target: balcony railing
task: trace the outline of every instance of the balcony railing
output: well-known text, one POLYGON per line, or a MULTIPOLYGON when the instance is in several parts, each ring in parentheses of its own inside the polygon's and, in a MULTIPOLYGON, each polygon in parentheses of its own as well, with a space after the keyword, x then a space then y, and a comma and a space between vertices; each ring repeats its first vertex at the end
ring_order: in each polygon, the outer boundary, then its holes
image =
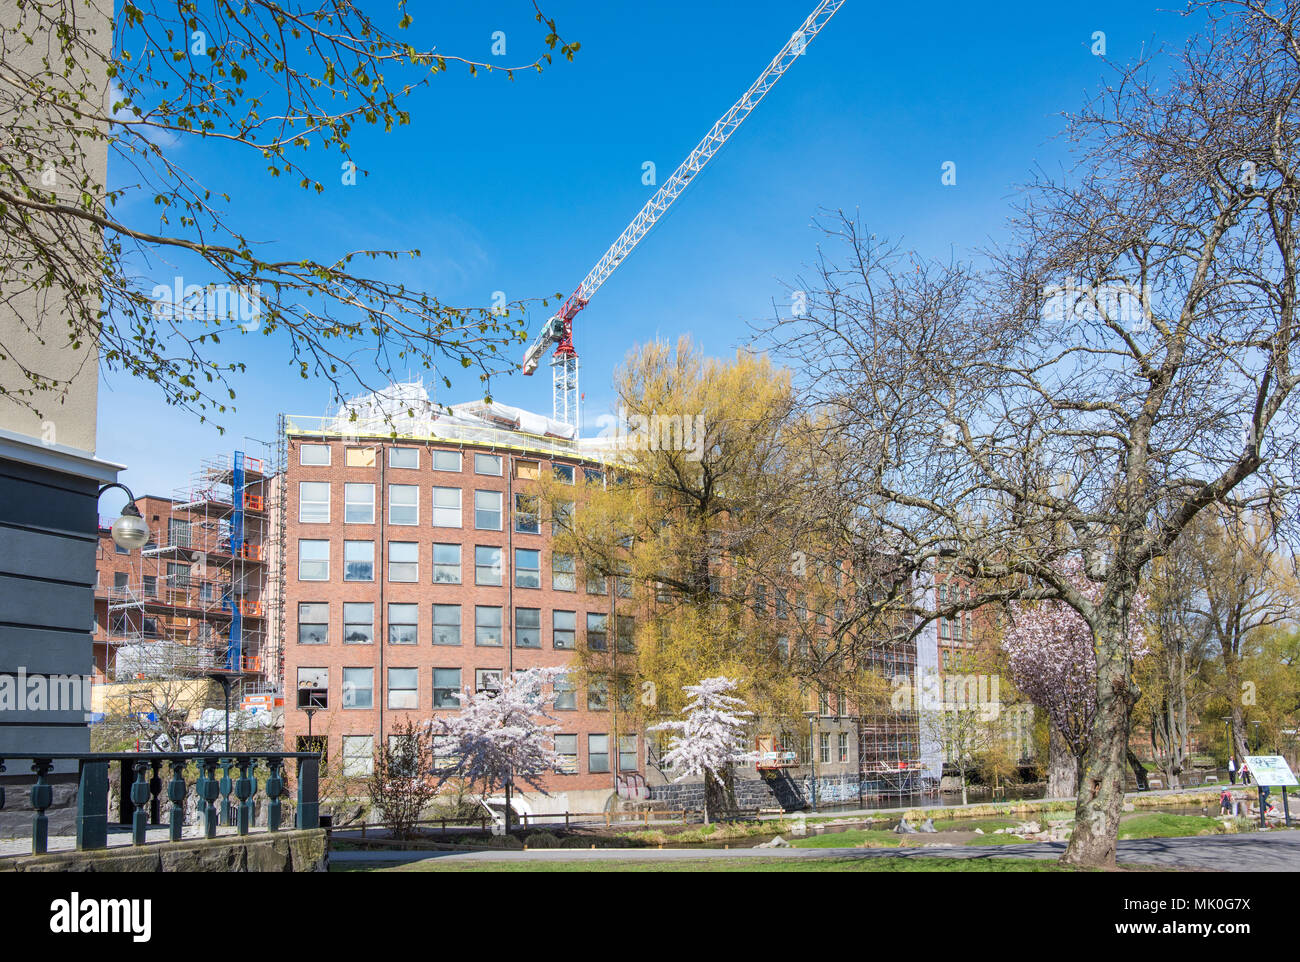
MULTIPOLYGON (((76 848, 83 851, 108 848, 109 767, 114 761, 121 766, 121 824, 131 826, 133 846, 145 845, 148 826, 161 824, 162 796, 172 803, 168 819, 170 841, 182 840, 187 799, 195 793, 204 838, 216 838, 218 822, 233 823, 239 836, 249 835, 258 789, 257 768, 261 762, 268 773, 262 791, 267 803, 267 831, 281 831, 282 801, 287 793, 284 775, 286 762, 296 761, 296 829, 320 827, 318 789, 320 756, 316 753, 272 752, 185 752, 177 753, 56 753, 7 759, 29 763, 36 778, 29 795, 34 814, 32 825, 32 854, 47 853, 49 842, 47 811, 53 802, 53 790, 48 778, 56 762, 77 761, 79 768, 76 821, 76 848), (186 769, 193 763, 198 774, 192 785, 186 778, 186 769)), ((0 785, 0 808, 4 808, 4 789, 0 785)), ((4 773, 6 760, 0 757, 0 773, 4 773)))

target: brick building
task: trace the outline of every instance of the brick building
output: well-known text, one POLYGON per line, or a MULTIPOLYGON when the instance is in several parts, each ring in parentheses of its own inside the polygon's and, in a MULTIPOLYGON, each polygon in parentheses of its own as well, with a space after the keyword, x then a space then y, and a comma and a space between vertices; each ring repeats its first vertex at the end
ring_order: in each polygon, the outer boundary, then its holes
POLYGON ((147 715, 164 709, 195 717, 203 708, 223 706, 224 698, 214 676, 223 675, 232 686, 232 710, 245 704, 274 709, 279 678, 279 630, 271 600, 279 569, 272 560, 274 508, 270 501, 276 474, 267 461, 237 452, 205 461, 175 497, 148 495, 135 501, 151 534, 143 549, 126 554, 111 540, 109 520, 99 522, 94 600, 93 660, 94 670, 93 710, 97 716, 147 715), (163 689, 161 683, 185 682, 163 689))
MULTIPOLYGON (((345 774, 367 773, 377 744, 402 720, 422 721, 459 708, 458 691, 490 689, 508 671, 573 663, 579 645, 611 646, 632 623, 610 619, 610 584, 589 582, 569 559, 553 556, 530 490, 543 471, 574 485, 576 502, 583 484, 605 484, 605 471, 594 444, 574 440, 572 427, 502 405, 466 404, 438 412, 416 385, 400 385, 349 406, 360 418, 284 418, 284 488, 286 745, 308 746, 308 729, 330 758, 340 757, 345 774), (321 705, 310 717, 296 706, 321 705)), ((643 770, 644 746, 638 732, 621 731, 607 691, 565 690, 558 697, 554 713, 562 726, 555 742, 569 769, 545 779, 552 798, 529 796, 534 812, 602 806, 615 787, 615 775, 643 770)))

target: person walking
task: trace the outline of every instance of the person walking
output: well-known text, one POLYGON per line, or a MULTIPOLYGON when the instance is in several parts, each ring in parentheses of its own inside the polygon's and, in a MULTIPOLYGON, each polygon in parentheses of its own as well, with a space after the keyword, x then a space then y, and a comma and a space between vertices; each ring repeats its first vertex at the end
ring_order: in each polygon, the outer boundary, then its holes
POLYGON ((1231 786, 1236 784, 1237 768, 1234 756, 1230 756, 1228 764, 1228 774, 1231 786))
POLYGON ((1251 775, 1248 763, 1243 760, 1240 770, 1243 785, 1247 785, 1251 784, 1251 775))

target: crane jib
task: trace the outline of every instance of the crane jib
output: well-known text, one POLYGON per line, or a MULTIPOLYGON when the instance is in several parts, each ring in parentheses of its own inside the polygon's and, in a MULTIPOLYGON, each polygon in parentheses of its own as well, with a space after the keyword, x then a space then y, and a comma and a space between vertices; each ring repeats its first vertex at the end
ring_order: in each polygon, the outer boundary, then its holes
MULTIPOLYGON (((549 346, 558 345, 565 358, 576 365, 571 336, 573 320, 612 273, 625 259, 718 151, 843 4, 846 0, 822 0, 740 99, 714 125, 602 256, 577 288, 530 346, 524 357, 524 372, 530 374, 535 370, 541 355, 549 346)), ((553 365, 557 382, 555 389, 555 416, 571 424, 576 423, 576 398, 560 399, 561 390, 576 391, 576 370, 564 372, 553 365), (562 390, 558 383, 561 377, 571 386, 562 390)))

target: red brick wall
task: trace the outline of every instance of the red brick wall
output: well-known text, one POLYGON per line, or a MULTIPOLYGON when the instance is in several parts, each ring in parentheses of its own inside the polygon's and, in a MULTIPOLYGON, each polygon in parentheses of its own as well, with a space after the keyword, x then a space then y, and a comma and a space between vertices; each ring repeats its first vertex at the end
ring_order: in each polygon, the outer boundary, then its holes
MULTIPOLYGON (((291 438, 288 446, 286 497, 285 634, 286 744, 293 749, 308 727, 307 714, 296 709, 298 668, 327 668, 329 673, 329 709, 313 716, 312 733, 326 736, 331 759, 341 757, 343 735, 385 737, 400 719, 428 720, 432 715, 433 668, 460 668, 462 685, 474 686, 476 669, 507 670, 571 664, 576 652, 553 648, 551 612, 557 609, 577 612, 577 645, 583 645, 586 612, 608 613, 609 597, 587 594, 579 571, 576 592, 552 590, 548 526, 536 534, 513 532, 510 473, 513 459, 539 460, 543 471, 552 470, 548 458, 481 448, 476 450, 502 456, 502 477, 474 474, 474 448, 464 447, 461 473, 433 471, 431 450, 461 450, 452 444, 384 443, 373 467, 347 467, 345 448, 377 446, 373 439, 352 444, 332 440, 329 466, 301 465, 300 445, 321 442, 310 438, 291 438), (343 644, 343 602, 374 603, 374 644, 343 644), (344 540, 375 541, 375 581, 344 582, 344 540), (387 604, 418 604, 418 645, 387 645, 387 604), (330 523, 299 522, 299 483, 305 481, 330 482, 330 523), (299 539, 330 540, 329 581, 299 581, 299 539), (328 644, 318 645, 298 643, 299 602, 321 602, 329 604, 328 644), (388 524, 388 484, 418 485, 419 524, 410 526, 388 524), (343 668, 374 668, 373 709, 343 708, 343 668), (416 668, 418 707, 412 711, 388 708, 387 668, 416 668), (387 542, 417 542, 419 567, 417 583, 389 582, 387 542), (344 523, 344 484, 375 484, 374 524, 344 523), (456 487, 461 490, 462 527, 432 527, 432 487, 456 487), (432 604, 461 604, 461 645, 433 645, 432 604), (433 584, 433 543, 461 545, 461 585, 433 584), (479 545, 502 548, 502 587, 475 586, 473 549, 479 545), (475 604, 502 607, 502 647, 482 647, 475 645, 475 604), (501 531, 481 531, 474 528, 474 491, 501 491, 503 510, 501 531), (541 608, 540 649, 512 646, 515 607, 541 608), (513 548, 540 549, 541 588, 514 587, 513 548), (418 469, 388 467, 388 447, 414 447, 420 452, 418 469)), ((611 712, 586 712, 586 691, 577 691, 577 711, 555 711, 561 734, 578 734, 578 775, 555 775, 546 782, 549 791, 611 789, 618 760, 611 712), (610 733, 610 772, 591 774, 588 767, 587 734, 610 733)), ((514 480, 514 492, 528 491, 529 481, 514 480)), ((644 744, 638 739, 638 759, 644 759, 644 744)), ((582 468, 577 462, 573 462, 581 484, 582 468)))

